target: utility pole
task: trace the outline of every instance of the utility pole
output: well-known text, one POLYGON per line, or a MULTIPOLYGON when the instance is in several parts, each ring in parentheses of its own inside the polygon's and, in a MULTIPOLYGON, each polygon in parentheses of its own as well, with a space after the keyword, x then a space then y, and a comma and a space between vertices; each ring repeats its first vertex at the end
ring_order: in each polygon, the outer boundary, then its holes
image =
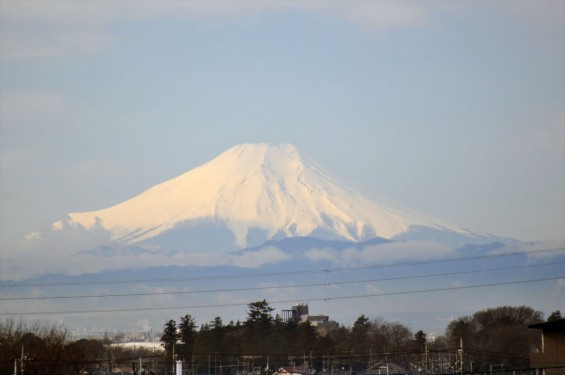
POLYGON ((462 375, 464 370, 463 356, 464 358, 463 343, 463 339, 461 336, 460 341, 460 348, 458 352, 459 356, 459 371, 462 375))
POLYGON ((423 367, 426 371, 429 370, 429 354, 428 352, 427 339, 424 343, 423 363, 423 367))
POLYGON ((22 345, 21 355, 20 362, 20 374, 23 375, 25 371, 25 362, 27 359, 27 358, 24 354, 24 345, 22 345))

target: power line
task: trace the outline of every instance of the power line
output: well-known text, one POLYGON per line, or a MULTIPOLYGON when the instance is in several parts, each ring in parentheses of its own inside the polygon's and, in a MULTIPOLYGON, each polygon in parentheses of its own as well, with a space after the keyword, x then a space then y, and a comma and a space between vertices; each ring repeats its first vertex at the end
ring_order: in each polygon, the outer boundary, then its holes
POLYGON ((564 264, 565 260, 561 262, 543 263, 542 264, 494 268, 488 269, 463 271, 418 275, 404 276, 385 278, 370 279, 320 283, 287 285, 255 287, 203 290, 160 292, 127 293, 115 294, 86 295, 64 296, 23 297, 10 297, 0 298, 0 301, 44 300, 61 299, 103 298, 112 297, 124 297, 145 296, 168 295, 193 294, 225 292, 246 291, 277 289, 296 288, 339 285, 373 282, 400 280, 445 276, 477 273, 498 271, 538 267, 552 265, 564 264))
POLYGON ((389 264, 369 265, 353 267, 327 268, 319 269, 257 273, 242 274, 220 275, 197 276, 173 278, 124 279, 120 280, 86 281, 60 282, 46 282, 6 284, 0 285, 0 288, 42 287, 59 286, 67 286, 88 285, 111 284, 141 283, 164 282, 176 282, 194 280, 214 280, 265 277, 282 276, 304 274, 340 272, 352 271, 368 269, 387 268, 439 263, 446 263, 468 261, 481 259, 507 257, 511 256, 563 251, 565 247, 525 251, 518 251, 505 253, 467 257, 429 260, 397 263, 389 264))
MULTIPOLYGON (((487 287, 528 283, 557 280, 565 277, 565 275, 562 276, 538 279, 503 282, 463 286, 449 287, 417 290, 394 292, 378 293, 359 295, 350 295, 334 297, 308 298, 303 298, 303 300, 310 302, 342 300, 364 298, 389 296, 435 292, 453 290, 460 290, 487 287)), ((44 311, 0 313, 0 316, 19 315, 23 316, 30 315, 76 314, 88 314, 93 313, 98 314, 124 312, 133 312, 141 310, 146 311, 193 309, 219 307, 247 306, 247 303, 226 303, 222 304, 213 304, 180 306, 158 307, 131 308, 96 310, 79 310, 57 311, 44 311)), ((295 302, 295 300, 283 300, 279 301, 271 301, 270 304, 287 304, 295 302)))

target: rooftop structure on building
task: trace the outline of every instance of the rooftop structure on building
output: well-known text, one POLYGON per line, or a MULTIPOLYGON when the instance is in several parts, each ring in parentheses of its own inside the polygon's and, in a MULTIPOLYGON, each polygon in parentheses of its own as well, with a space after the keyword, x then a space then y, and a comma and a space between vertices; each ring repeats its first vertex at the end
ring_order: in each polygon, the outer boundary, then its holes
POLYGON ((312 326, 316 328, 319 335, 325 336, 330 330, 338 327, 338 323, 334 321, 330 320, 328 315, 309 315, 309 311, 308 304, 302 303, 298 303, 293 305, 290 310, 282 310, 282 317, 283 321, 294 321, 300 323, 309 322, 312 326))
POLYGON ((295 320, 293 321, 301 322, 308 321, 307 317, 309 313, 308 304, 301 303, 297 303, 292 306, 290 310, 282 310, 282 317, 284 321, 295 320))

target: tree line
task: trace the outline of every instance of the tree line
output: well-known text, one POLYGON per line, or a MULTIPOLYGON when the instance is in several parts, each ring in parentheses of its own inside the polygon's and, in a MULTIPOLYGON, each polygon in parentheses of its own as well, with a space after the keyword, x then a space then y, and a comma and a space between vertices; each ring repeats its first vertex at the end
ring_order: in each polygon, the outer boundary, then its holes
MULTIPOLYGON (((28 322, 9 320, 0 320, 0 374, 37 375, 83 375, 90 374, 94 375, 111 374, 115 365, 122 364, 130 366, 141 357, 150 358, 155 354, 144 348, 130 349, 116 345, 108 338, 100 339, 85 339, 73 340, 69 331, 63 326, 43 321, 28 322)), ((164 356, 160 355, 154 359, 164 363, 164 356)))
MULTIPOLYGON (((361 373, 379 362, 396 364, 413 374, 444 374, 473 371, 487 372, 496 364, 496 371, 528 368, 531 347, 540 345, 540 331, 528 329, 528 325, 543 322, 543 313, 526 306, 513 307, 505 306, 479 311, 472 315, 457 318, 448 325, 444 336, 430 340, 422 330, 414 332, 402 323, 386 321, 380 317, 359 316, 351 326, 337 325, 328 331, 320 332, 309 323, 290 320, 284 321, 277 315, 273 315, 273 309, 266 300, 249 303, 245 321, 224 323, 221 316, 199 326, 191 314, 185 314, 177 321, 170 319, 164 323, 161 339, 164 351, 156 353, 143 348, 127 349, 114 344, 109 338, 73 340, 68 330, 62 326, 41 322, 26 323, 0 319, 0 374, 32 374, 39 375, 110 374, 113 367, 122 364, 130 367, 142 357, 144 364, 152 363, 144 373, 171 374, 174 359, 184 361, 185 372, 193 374, 224 375, 246 372, 264 372, 284 367, 291 367, 298 371, 324 372, 335 375, 361 373)), ((560 311, 550 314, 548 320, 561 319, 560 311)))
MULTIPOLYGON (((398 322, 387 322, 382 317, 370 318, 362 314, 350 327, 339 325, 328 331, 321 333, 307 321, 301 322, 291 319, 284 322, 278 315, 273 316, 272 309, 266 299, 248 304, 247 320, 225 324, 219 315, 212 321, 201 325, 198 330, 194 318, 189 314, 182 316, 178 324, 172 318, 165 323, 161 340, 169 359, 181 359, 195 372, 219 375, 226 375, 238 370, 275 369, 280 367, 297 366, 303 371, 318 372, 323 371, 336 373, 336 369, 350 373, 360 373, 379 362, 392 361, 410 372, 448 373, 492 370, 492 364, 497 364, 498 369, 527 368, 529 364, 529 355, 532 345, 539 345, 540 331, 528 329, 528 325, 543 322, 543 313, 526 306, 513 307, 507 306, 488 309, 453 320, 447 327, 445 335, 429 340, 423 331, 412 332, 408 327, 398 322), (251 364, 246 358, 254 359, 251 364)), ((550 318, 560 317, 560 313, 555 311, 550 318)))

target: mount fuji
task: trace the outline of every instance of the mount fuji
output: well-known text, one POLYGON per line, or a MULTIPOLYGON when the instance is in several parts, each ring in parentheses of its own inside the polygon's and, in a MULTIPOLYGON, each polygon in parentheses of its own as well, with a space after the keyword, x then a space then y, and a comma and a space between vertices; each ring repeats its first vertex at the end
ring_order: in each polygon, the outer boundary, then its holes
MULTIPOLYGON (((219 314, 238 314, 249 301, 265 299, 286 307, 293 301, 309 301, 344 321, 352 321, 362 313, 382 314, 388 312, 395 320, 404 315, 420 320, 424 308, 435 312, 441 306, 464 306, 468 302, 520 304, 538 297, 541 303, 551 304, 543 296, 562 301, 563 292, 547 283, 540 287, 511 284, 527 278, 535 280, 562 275, 563 256, 549 251, 545 244, 529 244, 473 232, 402 209, 382 199, 373 199, 357 191, 302 155, 290 144, 261 144, 236 145, 208 162, 112 207, 90 212, 71 213, 42 230, 29 235, 0 262, 1 297, 14 299, 1 305, 0 316, 28 314, 52 314, 77 326, 90 326, 93 314, 101 325, 116 324, 128 326, 151 319, 153 326, 159 326, 178 310, 196 312, 204 322, 219 314), (529 252, 545 248, 544 256, 552 256, 552 263, 541 263, 529 252), (473 285, 486 283, 496 286, 490 293, 488 289, 473 290, 473 285), (404 294, 426 292, 426 298, 404 294), (435 290, 445 290, 436 297, 428 294, 435 290), (466 291, 447 291, 460 286, 466 291)), ((438 325, 435 313, 428 320, 432 326, 438 325)))
POLYGON ((384 202, 368 198, 332 177, 315 163, 304 158, 295 147, 289 144, 259 144, 235 145, 212 160, 177 177, 157 185, 130 199, 111 207, 91 212, 72 213, 43 231, 27 235, 28 240, 44 241, 47 246, 50 237, 86 240, 75 249, 84 251, 103 248, 133 248, 154 251, 173 251, 226 252, 257 246, 269 240, 280 240, 291 237, 305 237, 358 243, 376 238, 410 240, 433 239, 460 245, 471 242, 493 242, 491 237, 477 234, 398 209, 384 202))
POLYGON ((204 164, 114 206, 91 212, 72 213, 42 230, 28 235, 18 247, 5 250, 0 265, 0 297, 11 302, 0 304, 0 316, 51 315, 77 327, 91 326, 93 319, 101 326, 128 327, 146 321, 157 327, 180 310, 196 313, 198 321, 208 321, 215 316, 238 316, 249 301, 265 299, 283 307, 299 301, 312 303, 339 321, 351 322, 361 314, 387 314, 394 320, 403 316, 422 322, 423 311, 428 311, 427 325, 438 327, 437 310, 444 309, 440 316, 453 316, 450 305, 465 310, 501 303, 510 304, 538 303, 549 306, 556 300, 562 300, 563 287, 551 278, 562 277, 563 256, 543 244, 528 244, 469 231, 398 208, 382 199, 372 199, 358 192, 303 156, 290 144, 238 144, 204 164), (549 280, 538 288, 522 280, 549 280), (493 285, 486 293, 478 284, 493 285), (534 255, 537 249, 545 250, 544 257, 534 255), (444 291, 434 298, 433 291, 444 291))

